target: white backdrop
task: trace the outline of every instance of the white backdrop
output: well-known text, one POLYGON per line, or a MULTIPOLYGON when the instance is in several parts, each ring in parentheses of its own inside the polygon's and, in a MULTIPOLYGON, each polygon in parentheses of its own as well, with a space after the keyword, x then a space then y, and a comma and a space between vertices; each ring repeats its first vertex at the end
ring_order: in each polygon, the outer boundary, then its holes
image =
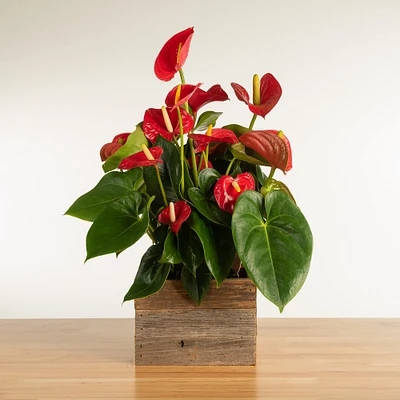
MULTIPOLYGON (((141 121, 146 107, 161 107, 166 93, 178 80, 168 83, 158 82, 153 73, 154 59, 164 42, 175 33, 195 25, 195 34, 184 71, 188 82, 203 82, 205 89, 219 82, 230 95, 231 102, 211 105, 214 110, 225 112, 220 122, 248 124, 251 116, 243 103, 237 102, 229 84, 234 80, 250 89, 253 74, 273 73, 283 87, 283 97, 265 121, 257 120, 256 128, 282 129, 292 141, 294 168, 282 179, 291 189, 311 225, 315 240, 315 250, 308 280, 299 294, 287 307, 282 317, 400 317, 399 207, 400 201, 398 152, 400 147, 400 40, 400 1, 242 0, 163 1, 105 0, 0 0, 0 132, 1 136, 0 257, 0 318, 131 317, 133 303, 120 306, 123 296, 133 280, 141 255, 150 243, 145 238, 116 259, 111 255, 91 260, 84 265, 87 222, 61 215, 77 197, 92 188, 103 175, 98 150, 116 134, 132 130, 141 121)), ((279 317, 278 309, 259 296, 259 317, 279 317)))

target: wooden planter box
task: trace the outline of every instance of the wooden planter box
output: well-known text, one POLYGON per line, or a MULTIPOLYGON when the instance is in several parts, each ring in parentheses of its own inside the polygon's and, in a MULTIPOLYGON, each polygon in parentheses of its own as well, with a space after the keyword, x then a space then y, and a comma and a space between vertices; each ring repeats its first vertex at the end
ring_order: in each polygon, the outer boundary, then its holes
POLYGON ((196 306, 184 289, 180 280, 167 280, 162 290, 156 294, 146 298, 135 300, 135 365, 141 366, 154 365, 255 365, 256 359, 256 336, 257 330, 256 307, 256 289, 251 280, 243 278, 225 279, 219 290, 213 284, 208 294, 200 306, 196 306))

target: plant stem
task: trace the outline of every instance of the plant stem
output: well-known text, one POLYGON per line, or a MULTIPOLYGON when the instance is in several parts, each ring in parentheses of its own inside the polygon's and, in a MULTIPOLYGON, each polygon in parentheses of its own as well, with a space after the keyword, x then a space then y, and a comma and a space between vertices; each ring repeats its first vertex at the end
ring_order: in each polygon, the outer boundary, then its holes
MULTIPOLYGON (((183 70, 182 68, 178 71, 180 76, 181 82, 182 84, 186 84, 184 75, 183 70)), ((187 101, 184 105, 185 107, 186 112, 189 112, 189 106, 187 101)))
POLYGON ((191 156, 192 167, 193 175, 195 186, 198 186, 198 173, 197 169, 196 158, 195 154, 194 149, 193 139, 189 139, 189 144, 191 156))
POLYGON ((186 83, 185 80, 184 74, 182 69, 183 68, 179 69, 179 72, 178 70, 182 84, 185 84, 186 83))
POLYGON ((275 167, 271 167, 270 173, 268 177, 267 178, 267 179, 264 184, 263 187, 267 188, 270 184, 272 181, 272 179, 276 169, 275 167))
POLYGON ((180 130, 180 148, 181 168, 182 173, 181 184, 181 189, 182 195, 184 192, 184 163, 185 159, 184 152, 184 142, 183 125, 180 107, 177 107, 178 118, 179 122, 180 130))
POLYGON ((229 175, 229 173, 231 169, 231 166, 232 168, 234 161, 235 163, 236 158, 234 157, 233 157, 229 165, 228 166, 227 171, 226 169, 225 175, 229 175))
POLYGON ((208 160, 209 150, 209 146, 208 144, 206 149, 204 153, 204 151, 202 152, 204 155, 205 164, 205 168, 208 168, 208 160))
POLYGON ((252 130, 254 125, 257 118, 257 115, 255 114, 253 114, 253 116, 249 126, 249 129, 252 130))
POLYGON ((154 165, 156 172, 157 178, 162 195, 164 202, 165 206, 168 207, 168 203, 165 192, 161 178, 159 170, 157 165, 154 165))
POLYGON ((150 230, 147 230, 147 233, 150 238, 154 244, 155 242, 156 244, 156 240, 153 234, 150 230))
POLYGON ((198 174, 200 173, 202 164, 203 164, 204 156, 204 152, 202 152, 200 156, 200 158, 198 168, 198 174))

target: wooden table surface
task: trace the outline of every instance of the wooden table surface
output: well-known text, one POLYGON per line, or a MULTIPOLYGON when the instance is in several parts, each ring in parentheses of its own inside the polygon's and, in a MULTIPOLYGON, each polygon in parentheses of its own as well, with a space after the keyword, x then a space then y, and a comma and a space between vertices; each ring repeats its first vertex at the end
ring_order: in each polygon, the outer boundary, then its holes
POLYGON ((238 399, 321 400, 340 399, 363 400, 400 400, 400 320, 388 319, 263 319, 258 322, 257 367, 133 367, 133 319, 101 320, 0 320, 0 400, 65 399, 161 399, 165 400, 176 399, 238 399))

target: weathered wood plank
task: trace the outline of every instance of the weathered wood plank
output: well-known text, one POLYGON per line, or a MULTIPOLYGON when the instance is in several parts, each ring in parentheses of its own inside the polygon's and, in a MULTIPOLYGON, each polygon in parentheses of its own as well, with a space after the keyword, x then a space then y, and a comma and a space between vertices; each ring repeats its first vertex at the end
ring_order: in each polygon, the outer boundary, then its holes
POLYGON ((244 336, 256 336, 256 310, 238 310, 218 309, 202 310, 170 310, 148 311, 144 310, 136 314, 135 323, 135 332, 136 338, 160 337, 173 336, 177 335, 195 337, 215 337, 234 338, 244 336))
POLYGON ((255 365, 256 337, 256 310, 234 310, 222 309, 192 310, 180 310, 142 311, 136 314, 135 335, 135 365, 255 365))
POLYGON ((199 307, 196 305, 186 292, 180 280, 167 280, 161 291, 149 297, 135 300, 135 310, 183 309, 219 309, 223 308, 232 309, 254 309, 256 306, 256 289, 254 284, 250 279, 240 278, 235 278, 231 279, 226 279, 218 289, 213 282, 207 295, 199 307))
POLYGON ((242 365, 244 366, 255 365, 255 337, 243 337, 243 339, 231 340, 227 341, 222 338, 216 339, 210 338, 179 340, 179 337, 173 337, 163 341, 159 341, 149 344, 144 344, 142 348, 135 348, 135 363, 137 366, 164 365, 191 365, 195 366, 208 365, 218 365, 223 366, 242 365))
POLYGON ((135 301, 136 316, 135 321, 135 365, 255 365, 256 335, 257 324, 256 313, 256 290, 252 280, 241 278, 236 279, 226 279, 219 289, 213 285, 204 301, 198 307, 189 297, 180 280, 167 280, 162 290, 153 296, 135 301))

